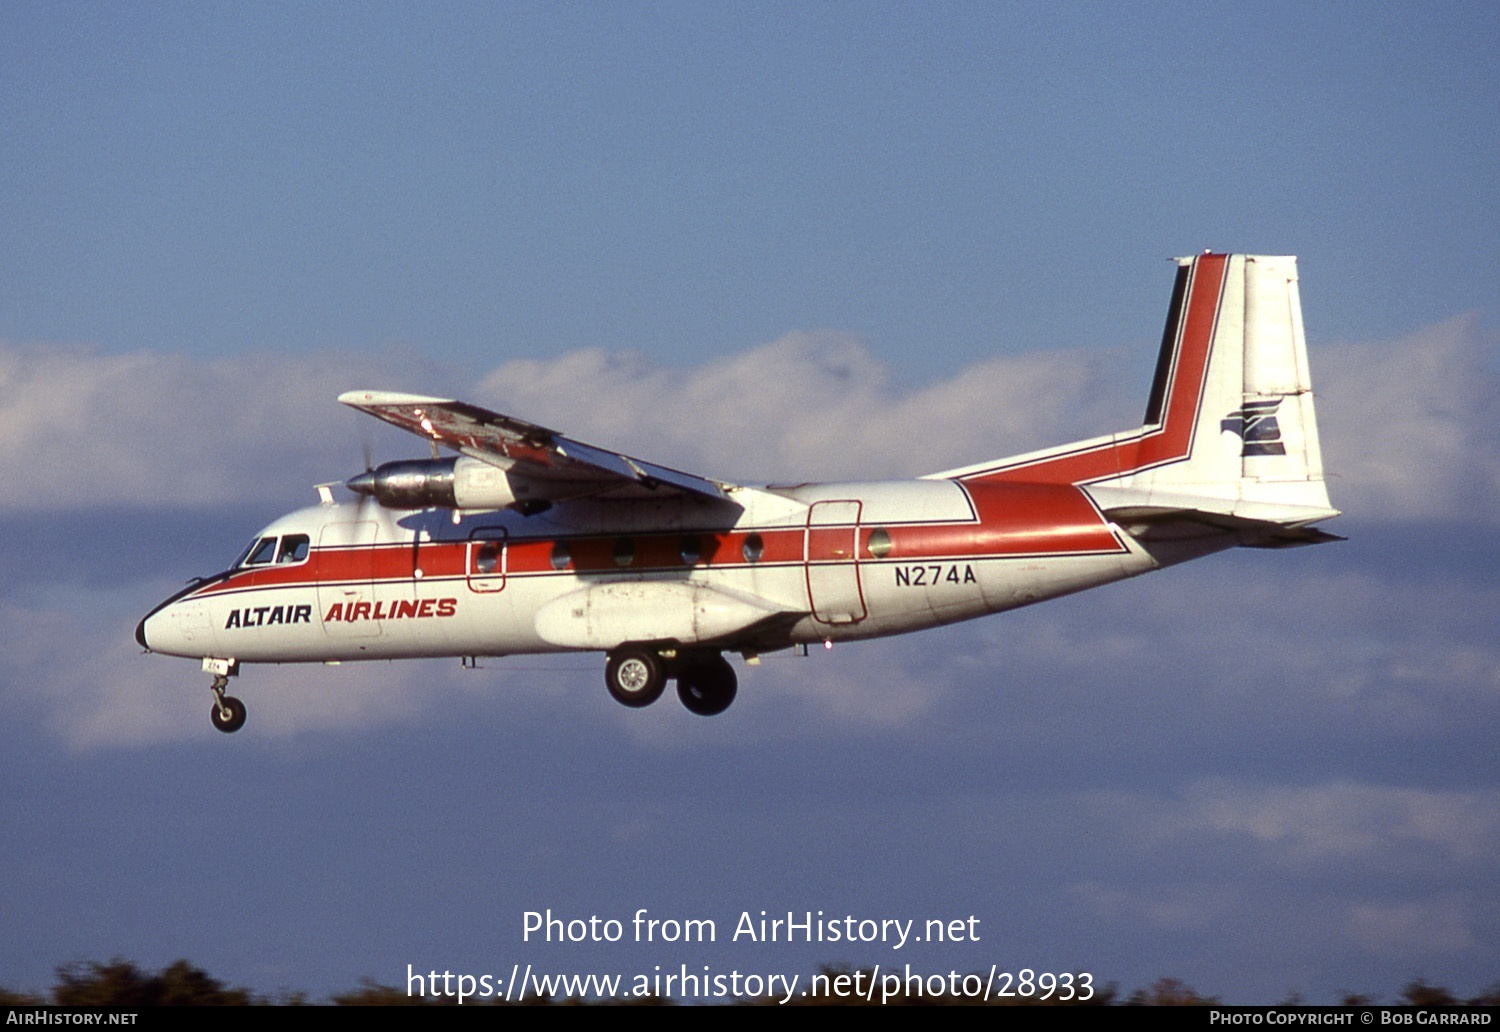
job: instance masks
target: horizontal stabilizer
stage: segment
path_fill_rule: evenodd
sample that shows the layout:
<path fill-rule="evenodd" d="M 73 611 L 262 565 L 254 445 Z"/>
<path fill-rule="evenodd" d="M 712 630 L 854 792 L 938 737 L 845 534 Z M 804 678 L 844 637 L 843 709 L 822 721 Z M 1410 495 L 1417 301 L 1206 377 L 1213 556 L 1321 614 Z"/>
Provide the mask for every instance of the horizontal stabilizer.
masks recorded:
<path fill-rule="evenodd" d="M 1147 494 L 1137 489 L 1106 484 L 1088 486 L 1084 489 L 1102 513 L 1118 522 L 1131 514 L 1159 512 L 1196 512 L 1204 515 L 1263 522 L 1272 522 L 1286 526 L 1304 526 L 1338 515 L 1338 510 L 1323 505 L 1303 505 L 1284 502 L 1242 498 L 1220 497 L 1159 490 Z"/>
<path fill-rule="evenodd" d="M 1115 523 L 1138 540 L 1145 542 L 1174 541 L 1233 533 L 1241 547 L 1279 548 L 1347 540 L 1315 527 L 1233 515 L 1205 510 L 1149 506 L 1127 506 L 1105 512 Z"/>

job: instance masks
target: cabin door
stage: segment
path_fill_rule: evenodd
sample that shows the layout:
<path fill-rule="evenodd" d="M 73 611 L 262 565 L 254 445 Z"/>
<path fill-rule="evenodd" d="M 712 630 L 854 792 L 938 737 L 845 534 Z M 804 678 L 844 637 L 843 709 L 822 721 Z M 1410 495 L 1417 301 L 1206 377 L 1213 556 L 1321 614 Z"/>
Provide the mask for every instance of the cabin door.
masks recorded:
<path fill-rule="evenodd" d="M 853 500 L 819 501 L 809 509 L 804 554 L 810 608 L 816 621 L 829 624 L 851 624 L 863 619 L 866 613 L 861 587 L 858 560 L 858 545 L 861 502 Z"/>
<path fill-rule="evenodd" d="M 321 529 L 316 556 L 320 613 L 324 630 L 330 637 L 343 638 L 375 637 L 381 634 L 381 622 L 375 611 L 374 575 L 378 527 L 373 521 L 329 523 Z"/>

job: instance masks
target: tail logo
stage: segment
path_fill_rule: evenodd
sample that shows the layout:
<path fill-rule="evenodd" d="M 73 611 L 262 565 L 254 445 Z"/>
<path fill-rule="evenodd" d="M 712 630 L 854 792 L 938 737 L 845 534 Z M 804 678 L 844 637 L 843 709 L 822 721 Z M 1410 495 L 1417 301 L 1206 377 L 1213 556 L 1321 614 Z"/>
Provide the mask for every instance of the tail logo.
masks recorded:
<path fill-rule="evenodd" d="M 1242 438 L 1243 445 L 1242 456 L 1278 456 L 1286 454 L 1276 413 L 1283 399 L 1279 397 L 1271 399 L 1248 400 L 1238 412 L 1232 412 L 1221 421 L 1221 431 L 1233 433 Z"/>

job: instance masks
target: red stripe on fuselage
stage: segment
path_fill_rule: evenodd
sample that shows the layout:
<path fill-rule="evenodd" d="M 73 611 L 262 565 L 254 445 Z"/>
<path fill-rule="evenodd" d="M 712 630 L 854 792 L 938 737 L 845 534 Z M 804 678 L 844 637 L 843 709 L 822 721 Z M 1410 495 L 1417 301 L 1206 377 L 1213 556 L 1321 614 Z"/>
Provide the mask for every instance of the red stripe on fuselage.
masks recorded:
<path fill-rule="evenodd" d="M 1189 455 L 1207 369 L 1215 325 L 1227 269 L 1228 255 L 1204 255 L 1194 260 L 1193 270 L 1173 359 L 1162 424 L 1130 438 L 1109 441 L 1075 452 L 1039 458 L 1032 462 L 979 473 L 960 481 L 966 484 L 1020 481 L 1065 484 L 1082 484 L 1184 459 Z"/>
<path fill-rule="evenodd" d="M 903 560 L 997 556 L 1088 554 L 1125 550 L 1088 497 L 1072 484 L 968 482 L 962 484 L 972 500 L 979 521 L 966 524 L 935 524 L 889 528 L 893 547 L 887 558 Z M 862 550 L 862 559 L 868 555 L 867 547 Z"/>
<path fill-rule="evenodd" d="M 838 555 L 813 547 L 813 560 L 856 558 L 861 562 L 1057 555 L 1119 552 L 1124 548 L 1082 490 L 1068 484 L 971 482 L 963 484 L 978 519 L 926 524 L 860 524 L 856 557 L 846 556 L 851 525 L 814 528 L 838 545 Z M 513 540 L 505 542 L 505 575 L 551 574 L 559 572 L 598 574 L 801 564 L 805 557 L 807 527 L 782 527 L 746 531 L 649 534 Z M 341 583 L 410 581 L 420 568 L 424 581 L 482 575 L 468 569 L 471 541 L 336 548 L 314 548 L 304 563 L 244 569 L 199 590 L 201 595 L 250 590 Z M 869 551 L 870 536 L 877 530 L 885 530 L 891 546 L 877 557 Z M 760 558 L 753 564 L 743 557 L 745 541 L 753 535 L 761 539 Z M 562 542 L 572 558 L 562 572 L 552 565 L 554 546 Z M 681 558 L 688 538 L 700 558 L 690 566 Z M 629 563 L 616 561 L 630 552 Z"/>

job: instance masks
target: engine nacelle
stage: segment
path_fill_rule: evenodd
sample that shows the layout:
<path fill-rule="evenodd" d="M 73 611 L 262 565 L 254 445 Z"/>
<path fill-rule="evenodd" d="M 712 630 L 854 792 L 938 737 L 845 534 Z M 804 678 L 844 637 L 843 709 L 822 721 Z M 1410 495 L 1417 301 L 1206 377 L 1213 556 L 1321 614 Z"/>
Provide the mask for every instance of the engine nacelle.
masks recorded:
<path fill-rule="evenodd" d="M 488 463 L 468 457 L 456 459 L 452 491 L 458 508 L 483 510 L 504 508 L 525 500 L 532 494 L 529 483 L 513 481 L 506 471 Z"/>
<path fill-rule="evenodd" d="M 449 459 L 389 461 L 346 482 L 346 486 L 356 493 L 371 497 L 384 507 L 398 509 L 444 508 L 466 510 L 489 510 L 503 508 L 518 503 L 518 497 L 505 470 L 467 456 Z"/>

